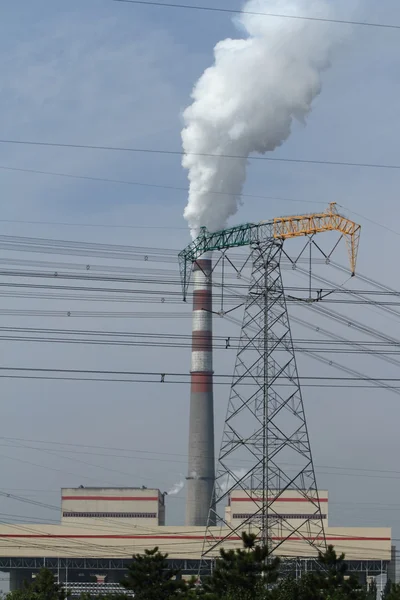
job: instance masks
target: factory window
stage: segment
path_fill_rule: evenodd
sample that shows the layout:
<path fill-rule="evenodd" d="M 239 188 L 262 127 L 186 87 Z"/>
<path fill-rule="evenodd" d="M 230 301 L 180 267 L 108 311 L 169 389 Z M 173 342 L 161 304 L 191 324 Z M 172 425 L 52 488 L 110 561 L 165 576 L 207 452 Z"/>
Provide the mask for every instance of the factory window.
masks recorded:
<path fill-rule="evenodd" d="M 326 520 L 327 515 L 325 514 L 320 515 L 316 514 L 309 515 L 305 514 L 270 514 L 267 518 L 288 519 L 309 519 L 316 520 L 321 518 Z M 253 516 L 256 518 L 260 517 L 262 515 L 254 514 L 247 514 L 241 513 L 243 514 L 233 514 L 232 519 L 247 519 Z"/>
<path fill-rule="evenodd" d="M 138 518 L 157 519 L 157 513 L 136 513 L 114 512 L 63 512 L 63 517 L 84 518 Z"/>

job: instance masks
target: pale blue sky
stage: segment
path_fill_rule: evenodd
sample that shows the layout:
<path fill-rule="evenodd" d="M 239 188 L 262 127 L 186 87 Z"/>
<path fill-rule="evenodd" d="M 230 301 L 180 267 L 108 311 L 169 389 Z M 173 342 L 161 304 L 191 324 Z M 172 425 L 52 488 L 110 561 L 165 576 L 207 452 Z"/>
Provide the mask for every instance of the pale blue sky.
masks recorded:
<path fill-rule="evenodd" d="M 56 2 L 48 0 L 24 0 L 4 3 L 0 10 L 0 138 L 121 146 L 180 149 L 181 115 L 196 79 L 211 62 L 213 45 L 220 39 L 236 34 L 229 15 L 130 5 L 103 0 Z M 295 125 L 290 139 L 277 152 L 276 156 L 374 163 L 400 164 L 399 75 L 400 31 L 355 27 L 335 56 L 306 127 Z M 90 182 L 1 170 L 2 219 L 122 224 L 179 228 L 171 230 L 61 227 L 0 222 L 0 233 L 180 248 L 190 240 L 181 215 L 186 201 L 185 192 L 145 187 Z M 77 389 L 57 383 L 27 386 L 24 382 L 4 383 L 3 432 L 24 438 L 70 441 L 185 453 L 188 397 L 169 391 L 161 408 L 157 389 L 121 390 L 122 414 L 115 412 L 115 390 L 81 384 Z M 312 210 L 332 200 L 398 231 L 400 171 L 254 162 L 249 167 L 245 193 L 312 201 L 317 204 L 247 199 L 234 221 L 258 221 L 275 215 Z M 397 468 L 399 405 L 396 397 L 387 400 L 369 392 L 346 403 L 334 395 L 322 406 L 315 394 L 309 423 L 315 439 L 316 463 L 393 469 Z M 18 146 L 0 144 L 0 165 L 185 187 L 186 183 L 179 157 Z M 363 272 L 398 289 L 398 237 L 359 218 L 364 226 L 359 265 Z M 400 490 L 399 480 L 352 479 L 329 476 L 322 480 L 337 502 L 381 499 L 378 486 L 393 503 Z M 2 488 L 52 488 L 53 494 L 42 498 L 57 504 L 57 487 L 80 484 L 80 480 L 11 463 L 4 459 Z M 356 19 L 400 24 L 400 6 L 396 0 L 360 0 L 354 15 Z M 110 364 L 109 357 L 68 350 L 54 358 L 49 347 L 34 355 L 39 364 Z M 334 511 L 336 524 L 377 524 L 376 508 L 358 515 L 345 504 Z M 8 364 L 33 364 L 31 351 L 1 345 Z M 144 358 L 172 369 L 189 368 L 185 353 L 178 363 L 145 353 Z M 132 473 L 132 480 L 123 482 L 134 486 L 143 465 L 134 463 L 119 467 Z M 393 525 L 400 535 L 400 521 L 383 511 L 378 524 Z M 112 367 L 136 365 L 133 359 L 120 351 Z M 348 18 L 348 1 L 336 0 L 338 17 Z M 218 391 L 217 417 L 219 426 L 226 401 Z M 220 7 L 242 6 L 237 0 L 219 0 Z M 165 476 L 172 485 L 183 465 Z M 181 511 L 171 508 L 174 523 L 182 521 Z M 155 486 L 160 472 L 148 467 Z M 58 466 L 58 458 L 47 457 L 48 465 Z M 86 473 L 84 466 L 69 465 L 78 473 Z M 107 323 L 91 323 L 92 328 L 107 328 Z M 59 433 L 60 422 L 65 424 L 68 433 Z M 154 413 L 160 410 L 160 418 L 154 422 Z M 140 399 L 147 394 L 145 407 Z"/>
<path fill-rule="evenodd" d="M 3 122 L 2 137 L 8 138 L 180 149 L 181 112 L 185 106 L 193 83 L 211 61 L 213 45 L 220 39 L 236 33 L 227 14 L 167 9 L 88 0 L 56 6 L 48 1 L 22 2 L 7 8 L 0 26 L 2 55 L 1 70 L 3 83 L 0 95 Z M 398 86 L 396 66 L 398 31 L 354 28 L 349 39 L 336 56 L 332 68 L 325 76 L 324 88 L 306 127 L 296 125 L 291 138 L 276 155 L 374 162 L 393 162 L 398 130 L 396 94 Z M 115 218 L 116 211 L 144 204 L 140 209 L 142 223 L 146 223 L 147 205 L 156 203 L 169 210 L 172 219 L 178 219 L 185 202 L 184 192 L 85 183 L 46 177 L 2 172 L 4 187 L 13 186 L 13 202 L 5 205 L 4 211 L 11 216 L 23 213 L 32 217 L 42 212 L 70 218 L 83 216 Z M 0 147 L 0 165 L 20 166 L 78 174 L 86 174 L 148 182 L 153 180 L 166 185 L 185 185 L 186 178 L 177 157 L 71 150 L 27 148 L 4 145 Z M 392 173 L 321 167 L 251 163 L 246 192 L 319 201 L 321 190 L 327 199 L 352 197 L 352 209 L 365 205 L 365 194 L 371 195 L 384 184 L 393 198 Z M 377 9 L 374 2 L 364 0 L 355 14 L 356 19 L 393 21 L 400 12 L 393 1 L 385 0 Z M 237 217 L 238 221 L 257 218 L 260 208 L 248 203 Z M 347 2 L 336 2 L 338 15 L 348 17 Z M 268 208 L 272 213 L 281 212 L 281 204 L 272 203 Z M 24 192 L 27 185 L 30 191 L 28 198 Z M 294 206 L 286 203 L 284 212 Z"/>

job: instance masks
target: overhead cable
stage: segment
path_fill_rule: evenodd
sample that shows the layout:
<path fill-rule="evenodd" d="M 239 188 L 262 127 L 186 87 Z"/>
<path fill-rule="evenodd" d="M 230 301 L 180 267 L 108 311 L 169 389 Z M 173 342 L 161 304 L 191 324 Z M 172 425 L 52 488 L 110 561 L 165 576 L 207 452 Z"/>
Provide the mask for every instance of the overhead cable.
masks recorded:
<path fill-rule="evenodd" d="M 112 0 L 116 2 L 137 5 L 153 6 L 158 7 L 180 9 L 199 11 L 250 15 L 267 17 L 271 18 L 288 19 L 345 25 L 349 25 L 389 29 L 400 29 L 400 25 L 393 24 L 362 21 L 338 19 L 300 15 L 294 15 L 279 13 L 275 13 L 226 8 L 211 6 L 180 4 L 182 3 L 160 2 L 153 0 Z"/>
<path fill-rule="evenodd" d="M 239 155 L 204 153 L 188 153 L 181 150 L 174 150 L 150 148 L 126 147 L 121 147 L 105 145 L 82 144 L 62 142 L 51 142 L 27 140 L 4 139 L 0 139 L 0 144 L 25 145 L 30 146 L 51 147 L 75 149 L 82 149 L 123 152 L 142 154 L 180 156 L 197 156 L 221 159 L 233 159 L 262 161 L 279 162 L 297 164 L 324 165 L 330 166 L 353 167 L 371 169 L 400 170 L 400 164 L 376 163 L 341 161 L 337 161 L 314 159 L 308 159 L 253 155 L 247 156 L 243 155 Z"/>

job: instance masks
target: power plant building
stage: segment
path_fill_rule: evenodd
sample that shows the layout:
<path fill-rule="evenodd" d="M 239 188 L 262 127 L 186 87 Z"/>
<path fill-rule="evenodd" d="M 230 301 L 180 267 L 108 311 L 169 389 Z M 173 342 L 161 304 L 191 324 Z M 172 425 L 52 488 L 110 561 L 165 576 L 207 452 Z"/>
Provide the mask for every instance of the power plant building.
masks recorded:
<path fill-rule="evenodd" d="M 270 514 L 271 519 L 278 523 L 289 523 L 293 525 L 293 529 L 297 529 L 298 525 L 307 519 L 313 520 L 314 519 L 318 520 L 322 517 L 324 528 L 326 530 L 328 526 L 328 493 L 322 490 L 318 495 L 321 508 L 321 514 L 315 515 L 316 510 L 314 504 L 297 491 L 293 490 L 287 490 L 280 495 L 279 501 L 274 504 L 274 510 Z M 231 493 L 228 506 L 225 509 L 225 521 L 233 527 L 238 526 L 245 521 L 252 522 L 253 516 L 261 507 L 262 502 L 258 494 L 249 490 L 245 493 L 241 490 L 236 490 Z M 254 520 L 260 518 L 255 515 Z"/>
<path fill-rule="evenodd" d="M 0 524 L 0 570 L 11 573 L 11 586 L 14 590 L 45 566 L 51 569 L 68 588 L 77 592 L 90 591 L 88 586 L 96 586 L 97 591 L 108 591 L 121 580 L 133 555 L 158 546 L 162 552 L 168 553 L 171 566 L 181 568 L 184 574 L 196 575 L 200 566 L 205 532 L 205 526 L 165 526 L 165 496 L 158 489 L 130 488 L 64 488 L 62 492 L 60 524 Z M 391 528 L 330 527 L 328 523 L 328 493 L 320 490 L 319 494 L 324 516 L 326 542 L 333 545 L 339 553 L 344 552 L 351 570 L 358 572 L 361 578 L 394 569 Z M 289 519 L 300 522 L 310 509 L 309 503 L 288 489 L 283 495 L 279 508 L 282 520 Z M 300 535 L 283 543 L 275 554 L 307 562 L 316 555 L 316 550 Z M 238 522 L 248 518 L 254 504 L 240 490 L 231 494 L 225 514 L 227 518 Z M 240 547 L 241 541 L 239 536 L 223 543 L 224 549 Z M 216 526 L 213 535 L 222 540 L 227 532 Z"/>
<path fill-rule="evenodd" d="M 101 488 L 82 488 L 74 489 L 66 488 L 62 489 L 61 504 L 61 520 L 63 525 L 72 523 L 81 524 L 88 519 L 111 519 L 126 520 L 130 523 L 137 522 L 144 526 L 165 526 L 165 505 L 164 496 L 159 490 L 149 489 L 143 488 L 118 488 L 110 490 Z"/>

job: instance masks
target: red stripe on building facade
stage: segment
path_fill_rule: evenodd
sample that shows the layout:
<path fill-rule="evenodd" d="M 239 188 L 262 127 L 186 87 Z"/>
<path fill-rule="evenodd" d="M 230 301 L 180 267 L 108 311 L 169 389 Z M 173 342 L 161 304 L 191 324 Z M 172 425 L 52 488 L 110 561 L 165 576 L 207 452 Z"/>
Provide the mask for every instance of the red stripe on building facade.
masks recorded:
<path fill-rule="evenodd" d="M 173 540 L 177 541 L 184 540 L 204 540 L 204 536 L 190 535 L 111 535 L 101 534 L 97 535 L 71 534 L 0 534 L 0 539 L 8 538 L 29 539 L 33 538 L 60 539 L 135 539 L 158 540 Z M 355 536 L 351 537 L 331 536 L 326 536 L 325 541 L 339 541 L 343 542 L 354 541 L 386 541 L 391 542 L 391 538 L 383 537 L 365 537 Z M 323 537 L 303 536 L 285 538 L 287 537 L 272 537 L 272 539 L 278 541 L 282 540 L 293 541 L 316 540 L 323 540 Z M 216 540 L 214 539 L 225 540 L 224 537 L 207 536 L 207 539 Z M 228 538 L 232 540 L 242 540 L 240 536 Z"/>
<path fill-rule="evenodd" d="M 317 499 L 297 498 L 268 498 L 267 502 L 268 501 L 283 502 L 303 502 L 312 503 L 317 502 Z M 234 497 L 231 499 L 231 503 L 238 502 L 262 502 L 266 500 L 263 498 L 258 498 L 242 497 L 238 498 Z M 324 502 L 328 502 L 328 498 L 319 498 L 320 503 Z"/>
<path fill-rule="evenodd" d="M 114 496 L 63 496 L 61 500 L 75 500 L 79 501 L 88 500 L 94 501 L 98 500 L 105 501 L 157 501 L 160 499 L 157 497 L 136 497 Z"/>

